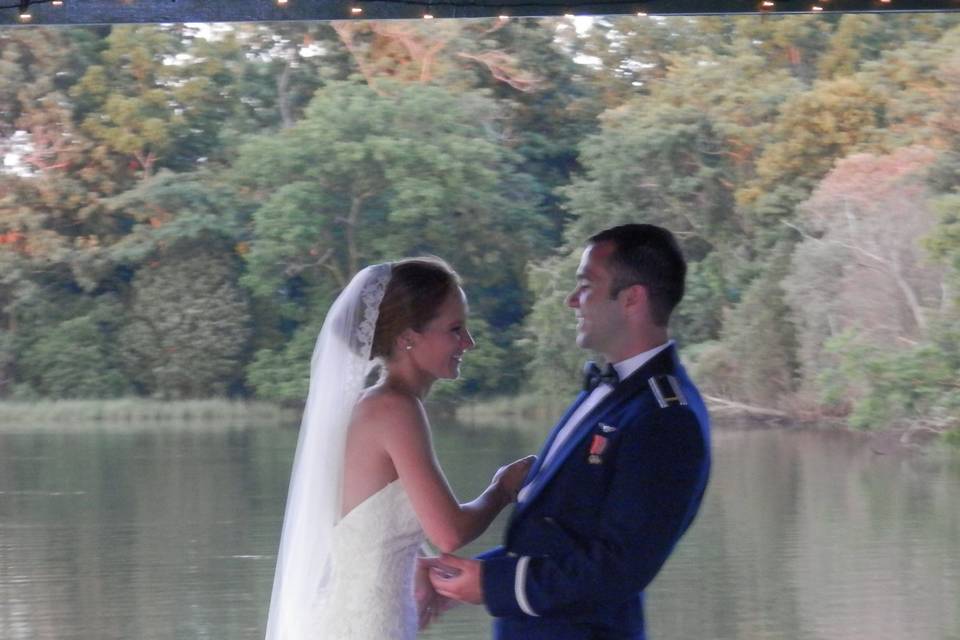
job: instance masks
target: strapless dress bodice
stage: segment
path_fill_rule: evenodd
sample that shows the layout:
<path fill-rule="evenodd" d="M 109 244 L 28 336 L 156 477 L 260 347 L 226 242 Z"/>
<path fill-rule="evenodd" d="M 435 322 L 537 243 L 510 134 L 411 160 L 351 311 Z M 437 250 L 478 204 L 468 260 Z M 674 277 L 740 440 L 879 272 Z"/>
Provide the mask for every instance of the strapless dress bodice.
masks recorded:
<path fill-rule="evenodd" d="M 327 640 L 413 640 L 417 632 L 417 615 L 414 597 L 414 575 L 417 551 L 424 539 L 424 534 L 409 499 L 400 482 L 396 479 L 358 505 L 341 519 L 334 529 L 332 545 L 332 576 L 327 589 L 318 602 L 316 638 Z"/>

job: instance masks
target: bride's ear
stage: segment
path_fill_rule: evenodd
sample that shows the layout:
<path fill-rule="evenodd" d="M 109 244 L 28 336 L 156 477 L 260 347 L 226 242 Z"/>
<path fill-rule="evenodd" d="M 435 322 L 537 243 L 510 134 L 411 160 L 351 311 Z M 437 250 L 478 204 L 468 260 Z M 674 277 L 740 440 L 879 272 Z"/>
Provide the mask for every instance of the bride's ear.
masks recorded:
<path fill-rule="evenodd" d="M 414 349 L 418 335 L 413 329 L 408 328 L 398 335 L 395 345 L 396 352 L 401 352 L 405 351 L 408 352 Z"/>

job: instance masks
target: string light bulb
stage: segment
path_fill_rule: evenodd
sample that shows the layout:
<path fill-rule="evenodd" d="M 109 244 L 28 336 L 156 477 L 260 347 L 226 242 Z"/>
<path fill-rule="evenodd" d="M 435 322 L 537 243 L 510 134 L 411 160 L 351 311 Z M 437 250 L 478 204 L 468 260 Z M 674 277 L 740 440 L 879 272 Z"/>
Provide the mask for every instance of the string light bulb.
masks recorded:
<path fill-rule="evenodd" d="M 51 6 L 59 7 L 63 5 L 63 0 L 52 0 L 51 4 L 53 5 Z"/>
<path fill-rule="evenodd" d="M 288 4 L 288 0 L 276 0 L 277 5 L 280 6 L 285 6 Z"/>
<path fill-rule="evenodd" d="M 363 10 L 361 7 L 352 7 L 350 10 L 352 15 L 357 15 L 362 14 Z"/>
<path fill-rule="evenodd" d="M 646 12 L 641 11 L 636 13 L 636 15 L 639 17 L 647 17 L 648 15 Z"/>
<path fill-rule="evenodd" d="M 430 20 L 434 19 L 434 15 L 428 13 L 423 15 L 423 19 L 428 20 Z"/>
<path fill-rule="evenodd" d="M 29 11 L 30 0 L 20 0 L 19 5 L 19 18 L 21 22 L 28 22 L 33 18 Z"/>
<path fill-rule="evenodd" d="M 811 11 L 816 12 L 822 12 L 823 10 L 823 8 L 821 6 L 815 5 L 813 7 L 812 5 Z"/>
<path fill-rule="evenodd" d="M 764 0 L 762 3 L 762 7 L 769 9 L 769 8 L 773 8 L 776 4 L 771 0 Z"/>

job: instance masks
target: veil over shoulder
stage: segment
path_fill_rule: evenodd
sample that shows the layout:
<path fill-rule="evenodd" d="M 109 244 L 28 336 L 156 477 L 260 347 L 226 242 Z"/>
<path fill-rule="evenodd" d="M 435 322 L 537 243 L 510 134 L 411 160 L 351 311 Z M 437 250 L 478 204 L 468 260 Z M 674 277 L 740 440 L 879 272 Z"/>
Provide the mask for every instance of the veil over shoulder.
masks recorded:
<path fill-rule="evenodd" d="M 301 424 L 286 505 L 266 632 L 266 640 L 297 640 L 310 637 L 313 606 L 329 587 L 331 570 L 330 559 L 333 532 L 340 515 L 346 434 L 352 411 L 362 392 L 368 375 L 376 364 L 370 357 L 379 308 L 391 275 L 390 263 L 369 266 L 359 272 L 337 298 L 329 310 L 316 343 L 311 362 L 310 386 Z"/>

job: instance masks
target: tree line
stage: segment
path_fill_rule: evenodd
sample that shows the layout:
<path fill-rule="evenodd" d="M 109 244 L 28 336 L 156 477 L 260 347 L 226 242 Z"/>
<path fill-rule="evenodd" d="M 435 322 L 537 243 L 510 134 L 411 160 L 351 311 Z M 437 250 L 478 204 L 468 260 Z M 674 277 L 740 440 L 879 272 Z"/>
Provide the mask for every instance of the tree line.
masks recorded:
<path fill-rule="evenodd" d="M 574 349 L 572 315 L 562 307 L 584 238 L 603 227 L 636 220 L 661 224 L 676 232 L 690 261 L 689 288 L 672 328 L 705 391 L 716 398 L 801 414 L 838 416 L 861 428 L 917 423 L 942 432 L 956 426 L 960 397 L 960 20 L 951 14 L 596 19 L 588 30 L 561 19 L 205 25 L 152 25 L 0 30 L 0 342 L 0 396 L 7 399 L 235 396 L 297 402 L 305 395 L 310 351 L 327 307 L 352 274 L 368 263 L 427 253 L 447 258 L 464 277 L 479 347 L 465 362 L 463 379 L 439 390 L 439 396 L 481 398 L 524 391 L 555 394 L 573 390 L 583 354 Z"/>

